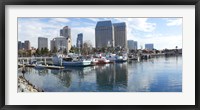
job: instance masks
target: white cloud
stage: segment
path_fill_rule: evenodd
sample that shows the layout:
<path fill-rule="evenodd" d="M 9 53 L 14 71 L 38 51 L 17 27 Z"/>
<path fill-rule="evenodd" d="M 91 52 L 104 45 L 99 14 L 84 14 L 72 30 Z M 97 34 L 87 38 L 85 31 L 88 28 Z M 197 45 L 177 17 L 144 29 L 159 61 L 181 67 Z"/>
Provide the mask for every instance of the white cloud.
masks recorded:
<path fill-rule="evenodd" d="M 87 18 L 87 19 L 92 21 L 95 22 L 100 21 L 100 19 L 96 18 Z"/>
<path fill-rule="evenodd" d="M 154 44 L 154 48 L 157 49 L 163 49 L 167 48 L 170 49 L 174 49 L 176 45 L 177 46 L 179 47 L 177 48 L 182 48 L 182 36 L 177 35 L 171 36 L 163 36 L 157 35 L 159 36 L 149 37 L 144 38 L 146 39 L 139 37 L 137 37 L 137 41 L 139 41 L 139 43 L 138 47 L 142 46 L 144 49 L 144 45 L 147 43 L 152 43 Z M 151 36 L 150 34 L 149 36 Z"/>
<path fill-rule="evenodd" d="M 36 49 L 38 46 L 38 45 L 37 41 L 38 37 L 44 37 L 48 38 L 49 41 L 55 37 L 59 35 L 59 30 L 64 26 L 60 24 L 53 24 L 46 22 L 42 22 L 39 20 L 33 19 L 29 19 L 27 20 L 20 20 L 18 24 L 19 24 L 18 27 L 18 40 L 20 41 L 29 40 L 31 42 L 31 46 L 35 47 Z M 49 46 L 50 48 L 50 44 L 49 42 Z"/>
<path fill-rule="evenodd" d="M 144 43 L 154 43 L 154 47 L 157 49 L 171 48 L 175 48 L 175 46 L 182 47 L 182 36 L 164 36 L 160 34 L 155 33 L 156 24 L 147 22 L 148 18 L 113 18 L 115 19 L 111 21 L 114 23 L 117 22 L 126 22 L 127 26 L 127 37 L 128 41 L 129 39 L 138 41 L 138 47 L 143 46 L 144 49 Z M 57 21 L 58 19 L 53 18 L 46 22 L 40 20 L 42 19 L 33 19 L 19 20 L 18 27 L 18 40 L 22 41 L 26 40 L 30 40 L 31 42 L 31 46 L 38 48 L 37 47 L 37 41 L 38 37 L 42 36 L 43 37 L 47 37 L 49 41 L 49 48 L 50 46 L 50 40 L 54 38 L 55 37 L 59 36 L 59 30 L 68 24 L 63 23 Z M 79 33 L 83 33 L 83 40 L 86 41 L 91 41 L 94 47 L 95 45 L 95 23 L 84 22 L 84 23 L 75 22 L 69 23 L 73 26 L 71 27 L 72 39 L 72 45 L 76 45 L 77 34 Z M 143 36 L 142 36 L 136 32 L 145 33 L 147 34 Z M 62 20 L 59 19 L 61 22 Z"/>
<path fill-rule="evenodd" d="M 122 22 L 126 22 L 127 26 L 127 29 L 135 30 L 134 29 L 145 32 L 151 32 L 155 30 L 156 28 L 156 23 L 151 23 L 147 22 L 148 18 L 115 18 L 115 20 Z"/>
<path fill-rule="evenodd" d="M 76 45 L 77 34 L 79 33 L 83 33 L 83 42 L 86 41 L 91 41 L 92 45 L 95 46 L 95 31 L 94 27 L 76 27 L 71 29 L 72 37 L 72 44 Z"/>
<path fill-rule="evenodd" d="M 182 18 L 179 18 L 175 19 L 167 19 L 167 21 L 166 25 L 169 26 L 177 26 L 182 24 Z"/>
<path fill-rule="evenodd" d="M 154 47 L 157 49 L 164 49 L 166 48 L 171 49 L 169 48 L 174 49 L 176 45 L 177 46 L 180 48 L 182 48 L 182 35 L 176 35 L 170 36 L 161 34 L 154 31 L 156 28 L 156 23 L 149 23 L 147 18 L 114 18 L 118 21 L 122 22 L 126 22 L 127 26 L 127 40 L 133 40 L 138 41 L 138 48 L 140 48 L 142 46 L 144 49 L 144 45 L 147 43 L 154 43 Z M 136 33 L 140 31 L 142 33 L 147 33 L 142 36 L 141 35 Z M 170 22 L 172 22 L 171 20 Z M 175 22 L 174 20 L 173 22 Z"/>
<path fill-rule="evenodd" d="M 69 19 L 65 18 L 51 18 L 51 21 L 54 22 L 59 22 L 66 23 L 70 21 Z"/>

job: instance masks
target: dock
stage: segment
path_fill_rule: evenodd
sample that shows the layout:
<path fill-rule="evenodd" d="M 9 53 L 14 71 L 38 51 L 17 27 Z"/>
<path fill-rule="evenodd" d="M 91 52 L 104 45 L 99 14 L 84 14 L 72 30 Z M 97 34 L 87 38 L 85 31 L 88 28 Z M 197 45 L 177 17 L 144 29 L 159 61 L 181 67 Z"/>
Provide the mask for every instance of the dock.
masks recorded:
<path fill-rule="evenodd" d="M 64 69 L 64 67 L 62 66 L 48 65 L 42 65 L 39 67 L 50 69 Z M 23 67 L 36 67 L 36 65 L 28 64 L 22 65 L 24 64 L 20 64 L 19 63 L 18 68 Z"/>
<path fill-rule="evenodd" d="M 45 66 L 45 68 L 52 69 L 64 69 L 64 67 L 62 66 Z"/>

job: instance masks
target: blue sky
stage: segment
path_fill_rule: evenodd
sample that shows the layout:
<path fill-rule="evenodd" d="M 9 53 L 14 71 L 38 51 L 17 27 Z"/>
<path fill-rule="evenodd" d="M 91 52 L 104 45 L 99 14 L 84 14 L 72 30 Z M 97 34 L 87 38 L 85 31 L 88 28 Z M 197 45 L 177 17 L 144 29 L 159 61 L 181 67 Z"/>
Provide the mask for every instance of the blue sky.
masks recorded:
<path fill-rule="evenodd" d="M 65 26 L 67 26 L 71 27 L 72 43 L 74 45 L 76 44 L 76 40 L 78 32 L 79 33 L 83 33 L 83 40 L 86 41 L 90 41 L 95 47 L 95 27 L 97 22 L 100 21 L 107 20 L 111 20 L 113 24 L 114 23 L 122 22 L 126 22 L 127 28 L 127 40 L 133 40 L 138 41 L 138 47 L 140 48 L 144 48 L 144 44 L 149 43 L 154 43 L 154 48 L 158 49 L 162 49 L 166 48 L 171 49 L 175 48 L 175 46 L 178 46 L 178 48 L 182 48 L 182 18 L 18 18 L 18 40 L 21 41 L 29 40 L 31 42 L 31 46 L 37 48 L 37 41 L 38 37 L 44 37 L 48 38 L 48 44 L 50 48 L 50 41 L 54 38 L 59 36 L 60 29 L 61 29 Z"/>

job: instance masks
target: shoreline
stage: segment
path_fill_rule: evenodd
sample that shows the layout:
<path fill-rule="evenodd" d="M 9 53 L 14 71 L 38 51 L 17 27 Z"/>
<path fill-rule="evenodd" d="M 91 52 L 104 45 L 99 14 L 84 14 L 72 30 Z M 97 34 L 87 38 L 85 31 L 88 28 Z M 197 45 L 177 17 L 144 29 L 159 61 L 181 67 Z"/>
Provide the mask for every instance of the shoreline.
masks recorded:
<path fill-rule="evenodd" d="M 44 92 L 44 91 L 37 88 L 22 76 L 18 76 L 18 87 L 17 92 Z"/>

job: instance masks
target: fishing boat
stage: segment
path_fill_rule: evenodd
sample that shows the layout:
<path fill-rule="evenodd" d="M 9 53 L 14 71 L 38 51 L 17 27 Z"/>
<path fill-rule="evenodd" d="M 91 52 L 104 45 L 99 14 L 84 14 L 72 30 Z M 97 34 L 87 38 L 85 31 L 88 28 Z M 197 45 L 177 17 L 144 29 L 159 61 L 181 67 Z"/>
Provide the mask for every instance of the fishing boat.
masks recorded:
<path fill-rule="evenodd" d="M 68 67 L 75 67 L 90 66 L 91 64 L 91 60 L 87 60 L 82 58 L 80 59 L 75 59 L 68 57 L 64 57 L 66 58 L 62 57 L 62 55 L 57 54 L 55 55 L 54 55 L 52 60 L 54 65 L 56 65 Z"/>
<path fill-rule="evenodd" d="M 83 66 L 87 66 L 91 65 L 91 60 L 80 59 L 82 60 L 74 61 L 73 60 L 69 61 L 64 60 L 63 59 L 62 66 L 68 67 L 69 66 L 79 67 Z"/>

